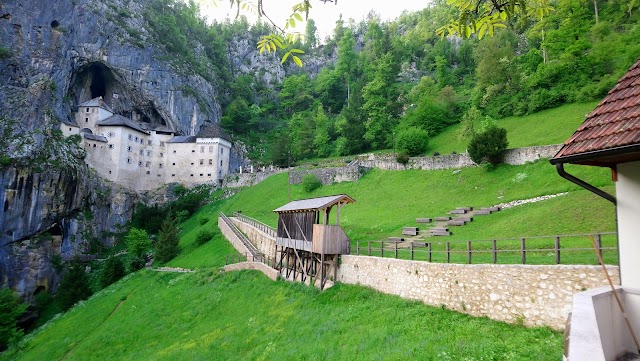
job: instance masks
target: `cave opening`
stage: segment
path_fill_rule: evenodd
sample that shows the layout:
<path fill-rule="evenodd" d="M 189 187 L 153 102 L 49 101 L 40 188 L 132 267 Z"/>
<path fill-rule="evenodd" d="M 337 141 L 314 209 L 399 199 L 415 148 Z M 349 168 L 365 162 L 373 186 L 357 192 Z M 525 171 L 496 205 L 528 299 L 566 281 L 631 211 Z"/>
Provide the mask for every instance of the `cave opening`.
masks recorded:
<path fill-rule="evenodd" d="M 62 227 L 58 224 L 56 224 L 48 230 L 48 233 L 52 236 L 61 236 L 63 235 L 63 231 Z"/>
<path fill-rule="evenodd" d="M 57 20 L 53 20 L 50 25 L 51 27 L 51 28 L 55 29 L 59 27 L 60 24 L 59 23 Z"/>
<path fill-rule="evenodd" d="M 104 98 L 106 94 L 111 75 L 108 68 L 102 64 L 98 63 L 95 63 L 90 66 L 89 71 L 92 77 L 90 88 L 91 94 L 91 98 L 102 97 Z"/>

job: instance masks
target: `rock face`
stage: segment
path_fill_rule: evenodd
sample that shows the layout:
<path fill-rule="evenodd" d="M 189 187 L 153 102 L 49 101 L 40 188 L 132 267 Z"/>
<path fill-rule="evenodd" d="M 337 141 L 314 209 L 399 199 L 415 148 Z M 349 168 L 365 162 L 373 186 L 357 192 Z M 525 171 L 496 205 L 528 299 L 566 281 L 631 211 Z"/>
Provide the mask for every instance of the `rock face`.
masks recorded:
<path fill-rule="evenodd" d="M 0 205 L 0 279 L 3 285 L 11 287 L 23 296 L 29 302 L 38 291 L 55 291 L 59 276 L 54 267 L 54 259 L 67 260 L 93 253 L 101 247 L 113 245 L 114 236 L 131 216 L 136 194 L 123 188 L 118 188 L 106 183 L 85 166 L 75 174 L 68 174 L 52 171 L 35 173 L 29 168 L 5 168 L 0 170 Z"/>
<path fill-rule="evenodd" d="M 0 108 L 6 116 L 19 120 L 30 129 L 40 126 L 44 113 L 51 110 L 58 119 L 70 119 L 73 106 L 97 96 L 103 96 L 117 113 L 160 125 L 165 125 L 184 134 L 192 134 L 203 120 L 219 121 L 220 107 L 215 100 L 217 93 L 213 84 L 188 69 L 177 69 L 170 61 L 168 54 L 152 43 L 150 35 L 144 26 L 143 11 L 141 3 L 125 0 L 116 0 L 105 3 L 93 0 L 69 0 L 63 1 L 31 0 L 26 1 L 11 1 L 0 4 L 0 45 L 11 52 L 11 57 L 0 61 Z"/>

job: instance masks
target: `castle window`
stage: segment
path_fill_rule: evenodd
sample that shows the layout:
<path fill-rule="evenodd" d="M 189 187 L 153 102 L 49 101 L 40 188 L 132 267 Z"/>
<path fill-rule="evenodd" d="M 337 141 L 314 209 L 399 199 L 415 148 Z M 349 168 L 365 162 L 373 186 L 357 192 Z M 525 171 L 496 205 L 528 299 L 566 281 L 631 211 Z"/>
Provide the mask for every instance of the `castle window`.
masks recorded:
<path fill-rule="evenodd" d="M 130 146 L 128 146 L 127 149 L 128 152 L 131 152 L 132 151 L 132 147 Z"/>
<path fill-rule="evenodd" d="M 113 171 L 109 170 L 109 174 L 112 174 L 112 172 Z"/>
<path fill-rule="evenodd" d="M 146 171 L 146 174 L 150 174 L 150 171 Z"/>
<path fill-rule="evenodd" d="M 163 164 L 159 164 L 159 168 L 162 168 L 163 166 Z"/>
<path fill-rule="evenodd" d="M 109 144 L 109 148 L 112 149 L 114 148 L 114 145 L 113 144 Z"/>
<path fill-rule="evenodd" d="M 133 136 L 130 134 L 128 134 L 128 140 L 132 140 Z"/>
<path fill-rule="evenodd" d="M 191 161 L 191 165 L 194 165 L 193 161 L 192 163 Z"/>
<path fill-rule="evenodd" d="M 142 150 L 140 150 L 139 153 L 140 155 L 144 155 L 144 151 Z"/>
<path fill-rule="evenodd" d="M 149 150 L 147 150 L 146 153 L 147 156 L 151 156 L 151 151 Z"/>
<path fill-rule="evenodd" d="M 96 144 L 93 144 L 94 149 L 96 146 Z"/>
<path fill-rule="evenodd" d="M 213 146 L 209 146 L 209 152 L 213 152 L 214 151 L 214 147 Z"/>
<path fill-rule="evenodd" d="M 213 159 L 209 159 L 209 165 L 213 165 Z"/>
<path fill-rule="evenodd" d="M 162 157 L 163 157 L 163 153 L 160 153 L 159 156 Z"/>
<path fill-rule="evenodd" d="M 202 165 L 204 164 L 204 160 L 202 158 L 200 161 L 199 159 L 199 164 Z"/>
<path fill-rule="evenodd" d="M 146 162 L 145 166 L 148 168 L 149 167 L 150 167 L 151 162 Z"/>
<path fill-rule="evenodd" d="M 165 145 L 165 144 L 162 140 L 160 143 L 161 148 L 162 147 L 166 146 Z"/>
<path fill-rule="evenodd" d="M 177 165 L 175 164 L 177 163 L 172 163 L 173 166 Z"/>
<path fill-rule="evenodd" d="M 136 137 L 138 136 L 134 137 L 134 141 L 137 142 L 138 141 L 138 137 Z"/>
<path fill-rule="evenodd" d="M 159 174 L 157 174 L 157 177 L 161 177 L 161 175 Z"/>
<path fill-rule="evenodd" d="M 223 162 L 221 159 L 220 164 L 221 168 L 223 166 Z"/>
<path fill-rule="evenodd" d="M 192 150 L 192 153 L 195 153 L 195 150 Z"/>
<path fill-rule="evenodd" d="M 127 158 L 127 163 L 130 164 L 131 162 L 131 158 Z"/>
<path fill-rule="evenodd" d="M 87 117 L 86 119 L 85 117 L 85 121 L 87 124 L 89 119 Z"/>
<path fill-rule="evenodd" d="M 208 177 L 211 177 L 211 174 L 207 174 Z"/>
<path fill-rule="evenodd" d="M 141 161 L 139 161 L 138 166 L 141 167 L 143 166 L 143 162 Z"/>
<path fill-rule="evenodd" d="M 175 177 L 175 174 L 170 175 L 173 177 Z"/>
<path fill-rule="evenodd" d="M 72 131 L 72 128 L 69 128 L 69 131 Z"/>
<path fill-rule="evenodd" d="M 205 147 L 203 146 L 200 147 L 200 152 L 203 153 L 204 153 L 205 149 Z"/>
<path fill-rule="evenodd" d="M 201 172 L 200 177 L 203 177 L 203 174 Z"/>
<path fill-rule="evenodd" d="M 195 175 L 191 174 L 189 175 L 192 177 Z"/>
<path fill-rule="evenodd" d="M 224 148 L 221 148 L 221 154 L 224 154 Z"/>
<path fill-rule="evenodd" d="M 173 150 L 173 154 L 176 154 L 176 150 Z"/>
<path fill-rule="evenodd" d="M 148 140 L 148 145 L 152 145 L 152 141 L 150 140 Z"/>
<path fill-rule="evenodd" d="M 90 108 L 86 108 L 85 112 L 88 113 L 90 112 Z"/>

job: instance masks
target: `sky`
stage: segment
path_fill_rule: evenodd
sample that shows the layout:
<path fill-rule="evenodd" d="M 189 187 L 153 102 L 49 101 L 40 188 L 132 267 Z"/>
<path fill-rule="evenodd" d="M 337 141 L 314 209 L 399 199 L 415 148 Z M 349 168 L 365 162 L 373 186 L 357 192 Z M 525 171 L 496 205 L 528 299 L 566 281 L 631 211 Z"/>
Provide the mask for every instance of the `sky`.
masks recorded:
<path fill-rule="evenodd" d="M 341 14 L 345 24 L 350 17 L 357 22 L 365 18 L 370 11 L 374 10 L 384 20 L 391 20 L 396 18 L 405 10 L 411 11 L 420 10 L 428 5 L 428 0 L 370 0 L 366 1 L 356 0 L 338 0 L 337 4 L 329 2 L 325 3 L 321 0 L 311 0 L 312 8 L 308 16 L 315 21 L 319 38 L 323 40 L 327 36 L 332 34 L 336 22 Z M 283 27 L 287 18 L 291 15 L 293 5 L 301 2 L 301 0 L 263 0 L 263 5 L 268 16 L 278 25 Z M 211 19 L 223 20 L 228 17 L 232 19 L 236 16 L 236 8 L 229 10 L 229 0 L 218 0 L 218 5 L 214 7 L 205 5 L 202 9 L 202 13 Z M 304 33 L 305 24 L 296 25 L 295 31 Z M 255 17 L 245 12 L 250 21 Z M 200 3 L 211 3 L 211 0 L 205 0 Z"/>

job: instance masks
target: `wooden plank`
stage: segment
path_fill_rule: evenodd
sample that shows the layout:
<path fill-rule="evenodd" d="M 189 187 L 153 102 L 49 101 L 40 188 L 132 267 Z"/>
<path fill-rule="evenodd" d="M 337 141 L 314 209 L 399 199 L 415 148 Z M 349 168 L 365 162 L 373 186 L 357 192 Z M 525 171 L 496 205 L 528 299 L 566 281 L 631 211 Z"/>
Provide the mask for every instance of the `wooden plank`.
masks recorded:
<path fill-rule="evenodd" d="M 430 233 L 431 236 L 449 236 L 453 233 L 446 231 L 444 232 L 438 232 Z"/>
<path fill-rule="evenodd" d="M 456 209 L 469 211 L 473 211 L 473 207 L 457 207 Z"/>
<path fill-rule="evenodd" d="M 404 238 L 398 237 L 389 237 L 388 240 L 390 242 L 398 243 L 399 242 L 404 242 Z"/>
<path fill-rule="evenodd" d="M 449 226 L 463 226 L 467 223 L 464 221 L 460 221 L 462 220 L 453 219 L 455 220 L 448 221 L 446 224 Z"/>
<path fill-rule="evenodd" d="M 449 210 L 449 214 L 466 214 L 467 212 L 467 210 L 463 209 L 455 209 L 450 211 Z"/>
<path fill-rule="evenodd" d="M 447 216 L 442 216 L 440 217 L 435 217 L 435 221 L 448 221 L 452 219 L 451 217 Z"/>
<path fill-rule="evenodd" d="M 501 210 L 502 209 L 498 206 L 493 206 L 495 207 L 490 207 L 486 208 L 493 212 L 497 212 Z"/>
<path fill-rule="evenodd" d="M 416 218 L 416 223 L 431 223 L 432 221 L 432 219 L 430 218 Z"/>
<path fill-rule="evenodd" d="M 475 212 L 475 215 L 488 215 L 492 213 L 492 211 L 488 209 L 484 209 L 484 208 Z"/>
<path fill-rule="evenodd" d="M 419 228 L 417 227 L 404 227 L 402 233 L 404 235 L 406 235 L 415 236 L 419 234 Z"/>
<path fill-rule="evenodd" d="M 431 228 L 430 227 L 429 232 L 434 232 L 447 231 L 449 230 L 448 227 L 437 227 L 433 228 Z"/>
<path fill-rule="evenodd" d="M 462 217 L 458 217 L 452 220 L 454 220 L 463 221 L 467 223 L 471 222 L 473 221 L 473 217 L 468 216 L 464 216 Z"/>

